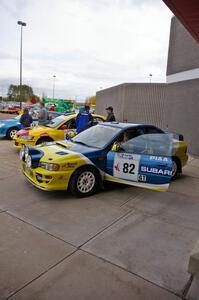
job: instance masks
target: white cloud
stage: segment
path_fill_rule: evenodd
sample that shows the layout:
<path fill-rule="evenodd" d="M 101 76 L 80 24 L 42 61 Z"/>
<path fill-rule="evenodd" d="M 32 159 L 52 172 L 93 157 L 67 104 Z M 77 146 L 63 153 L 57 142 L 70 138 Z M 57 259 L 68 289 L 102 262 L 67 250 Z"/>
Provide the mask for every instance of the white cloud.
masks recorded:
<path fill-rule="evenodd" d="M 20 19 L 28 23 L 24 29 L 23 76 L 24 83 L 30 84 L 36 92 L 46 91 L 51 97 L 52 85 L 52 75 L 56 73 L 56 95 L 64 97 L 73 97 L 77 96 L 81 98 L 93 94 L 101 87 L 106 87 L 125 82 L 142 81 L 148 81 L 149 72 L 153 74 L 154 81 L 165 81 L 167 53 L 171 13 L 162 1 L 156 0 L 81 0 L 42 0 L 38 1 L 30 0 L 9 0 L 11 1 L 1 0 L 0 5 L 0 32 L 1 38 L 0 67 L 0 85 L 5 82 L 10 83 L 17 82 L 19 73 L 19 45 L 20 31 L 16 21 Z"/>

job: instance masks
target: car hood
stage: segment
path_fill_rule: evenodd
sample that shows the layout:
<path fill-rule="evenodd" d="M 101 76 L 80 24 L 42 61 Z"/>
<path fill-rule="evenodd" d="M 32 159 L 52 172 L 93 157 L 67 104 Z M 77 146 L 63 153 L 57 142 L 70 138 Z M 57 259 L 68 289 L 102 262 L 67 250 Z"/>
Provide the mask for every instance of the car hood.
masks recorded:
<path fill-rule="evenodd" d="M 19 131 L 18 130 L 18 134 L 17 132 L 18 136 L 27 135 L 36 136 L 41 134 L 44 133 L 48 132 L 51 129 L 44 126 L 37 126 L 34 128 L 29 128 L 23 129 Z"/>
<path fill-rule="evenodd" d="M 56 151 L 60 151 L 68 153 L 75 152 L 82 154 L 93 153 L 97 153 L 95 152 L 103 151 L 101 149 L 90 147 L 79 144 L 74 143 L 70 141 L 69 141 L 61 140 L 63 141 L 51 142 L 46 145 L 42 145 L 37 147 L 37 148 L 41 148 L 41 150 L 45 152 L 45 151 L 49 152 L 48 151 L 56 153 Z"/>
<path fill-rule="evenodd" d="M 91 159 L 94 157 L 98 156 L 104 150 L 89 147 L 65 141 L 58 141 L 56 142 L 51 142 L 46 145 L 40 145 L 36 147 L 39 151 L 40 149 L 43 154 L 42 161 L 50 161 L 48 160 L 55 161 L 59 160 L 57 161 L 65 160 L 66 158 L 71 159 L 72 156 L 82 155 L 86 157 Z"/>
<path fill-rule="evenodd" d="M 4 120 L 0 120 L 0 124 L 3 124 L 1 123 L 9 125 L 10 124 L 17 124 L 20 122 L 18 120 L 12 119 L 8 119 Z"/>

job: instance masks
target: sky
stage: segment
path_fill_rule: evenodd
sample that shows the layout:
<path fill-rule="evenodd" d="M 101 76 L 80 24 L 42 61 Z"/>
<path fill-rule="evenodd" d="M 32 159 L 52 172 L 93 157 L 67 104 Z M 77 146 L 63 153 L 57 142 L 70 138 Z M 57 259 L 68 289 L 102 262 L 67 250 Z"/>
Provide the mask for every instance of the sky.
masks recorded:
<path fill-rule="evenodd" d="M 152 82 L 165 82 L 170 25 L 172 14 L 161 0 L 8 0 L 0 0 L 0 36 L 1 40 L 0 53 L 0 94 L 6 95 L 9 84 L 19 84 L 20 27 L 17 23 L 18 19 L 26 22 L 27 26 L 23 28 L 23 83 L 32 86 L 34 93 L 40 95 L 45 94 L 50 98 L 53 93 L 53 75 L 55 75 L 55 97 L 83 100 L 88 96 L 95 95 L 96 91 L 122 83 L 133 82 L 149 82 L 150 74 L 152 74 Z"/>

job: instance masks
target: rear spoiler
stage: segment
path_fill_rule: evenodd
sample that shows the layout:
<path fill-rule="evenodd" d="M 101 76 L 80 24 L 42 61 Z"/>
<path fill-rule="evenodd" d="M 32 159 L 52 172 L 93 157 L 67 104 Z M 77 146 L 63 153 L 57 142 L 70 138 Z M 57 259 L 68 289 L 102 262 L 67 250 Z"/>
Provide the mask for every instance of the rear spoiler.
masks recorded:
<path fill-rule="evenodd" d="M 184 141 L 184 136 L 182 134 L 175 132 L 166 132 L 167 136 L 168 134 L 170 138 L 175 139 L 179 141 Z"/>

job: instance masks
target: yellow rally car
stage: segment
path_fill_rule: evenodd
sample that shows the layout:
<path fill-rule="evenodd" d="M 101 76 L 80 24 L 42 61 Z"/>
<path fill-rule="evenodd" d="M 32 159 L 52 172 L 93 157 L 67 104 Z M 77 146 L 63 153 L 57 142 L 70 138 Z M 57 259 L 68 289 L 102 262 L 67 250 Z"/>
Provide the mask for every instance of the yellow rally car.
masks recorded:
<path fill-rule="evenodd" d="M 20 156 L 22 161 L 22 171 L 32 184 L 39 188 L 46 190 L 65 190 L 69 189 L 74 195 L 81 196 L 88 196 L 96 192 L 104 180 L 116 182 L 161 191 L 166 191 L 172 178 L 176 177 L 177 174 L 182 172 L 182 168 L 186 163 L 188 159 L 186 143 L 183 140 L 183 136 L 175 133 L 166 133 L 154 126 L 141 124 L 119 123 L 115 122 L 109 123 L 104 122 L 92 127 L 78 134 L 70 141 L 58 141 L 40 145 L 36 147 L 27 146 L 23 146 L 20 152 Z"/>
<path fill-rule="evenodd" d="M 19 131 L 17 133 L 14 137 L 14 144 L 17 148 L 21 148 L 23 144 L 24 145 L 28 145 L 33 146 L 38 145 L 45 142 L 49 142 L 53 141 L 66 139 L 67 135 L 72 131 L 76 132 L 75 131 L 76 127 L 76 123 L 75 121 L 77 114 L 72 114 L 68 115 L 62 115 L 53 119 L 48 124 L 34 127 L 32 128 L 26 128 Z M 94 125 L 99 124 L 97 123 L 101 122 L 105 121 L 105 117 L 101 115 L 93 114 L 93 121 Z"/>

